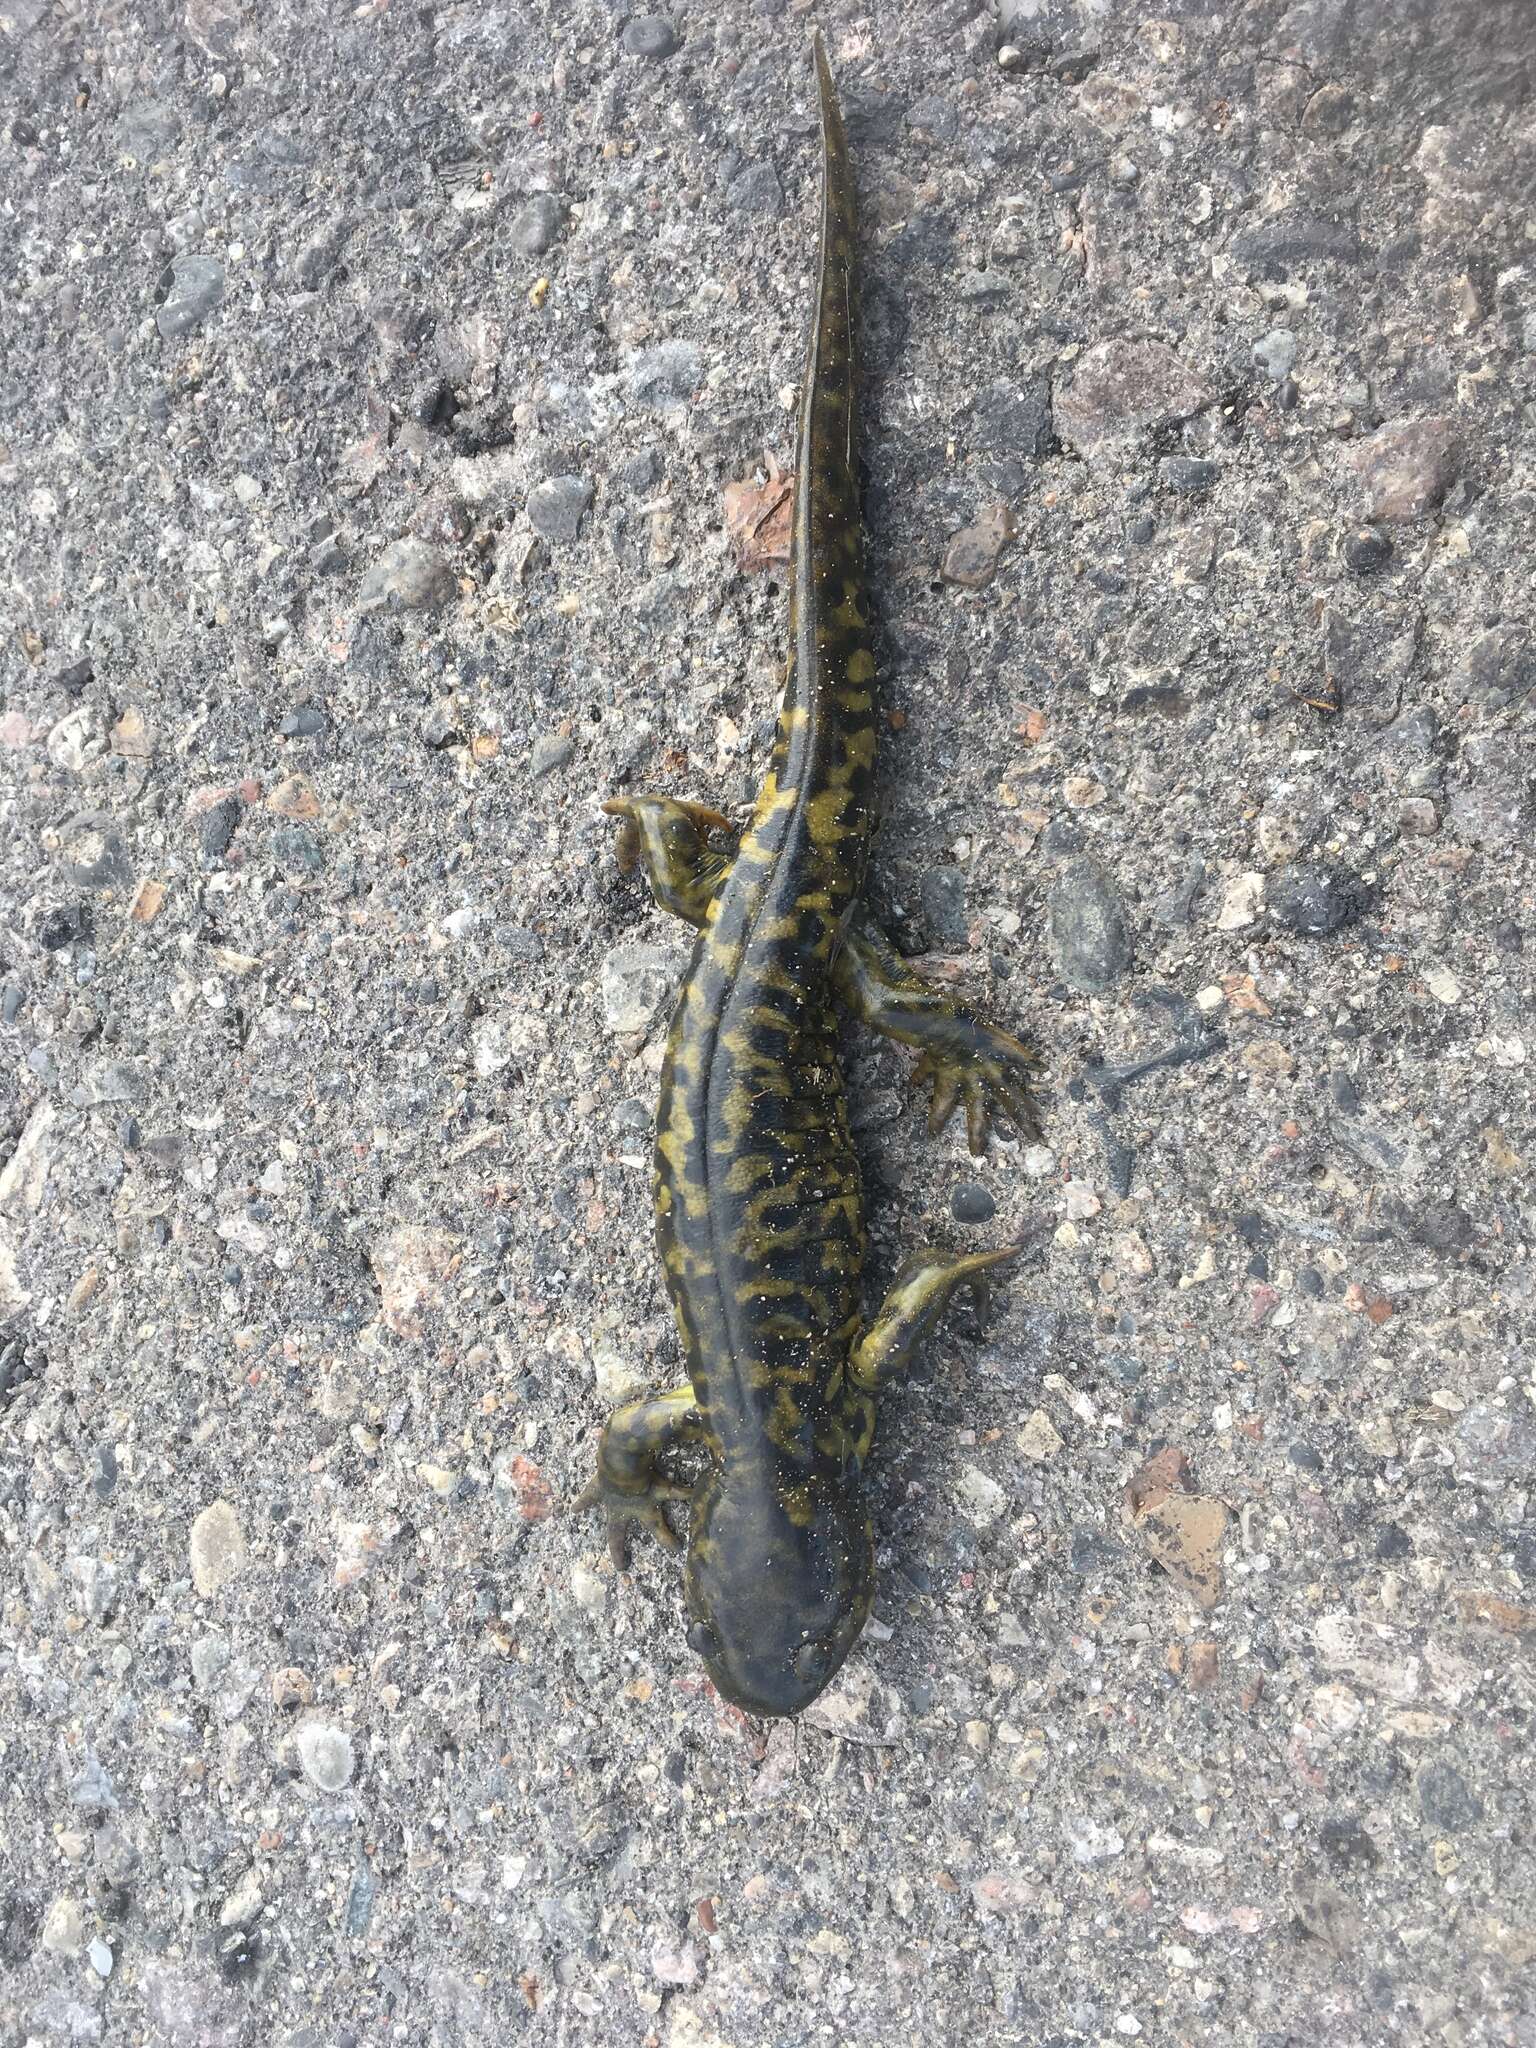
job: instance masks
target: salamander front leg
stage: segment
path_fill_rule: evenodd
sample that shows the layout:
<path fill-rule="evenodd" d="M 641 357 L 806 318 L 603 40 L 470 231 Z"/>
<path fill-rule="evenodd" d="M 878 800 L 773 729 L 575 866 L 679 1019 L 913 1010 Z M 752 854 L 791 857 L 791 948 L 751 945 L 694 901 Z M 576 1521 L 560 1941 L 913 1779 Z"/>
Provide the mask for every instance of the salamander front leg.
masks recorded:
<path fill-rule="evenodd" d="M 658 796 L 639 795 L 606 801 L 602 809 L 624 820 L 616 848 L 620 869 L 627 873 L 641 865 L 658 907 L 700 928 L 705 922 L 709 904 L 730 865 L 731 855 L 709 847 L 707 835 L 713 830 L 732 831 L 731 822 L 707 807 Z"/>
<path fill-rule="evenodd" d="M 618 1570 L 627 1570 L 632 1525 L 639 1524 L 670 1550 L 681 1546 L 660 1505 L 663 1501 L 690 1498 L 693 1487 L 668 1479 L 659 1471 L 657 1459 L 675 1446 L 697 1440 L 702 1425 L 692 1387 L 687 1385 L 663 1395 L 642 1397 L 615 1410 L 605 1424 L 599 1445 L 596 1475 L 573 1504 L 573 1513 L 600 1507 L 606 1509 L 609 1551 Z"/>
<path fill-rule="evenodd" d="M 979 1320 L 985 1321 L 991 1294 L 987 1270 L 1020 1255 L 1025 1246 L 1014 1245 L 990 1252 L 958 1256 L 927 1247 L 913 1254 L 903 1264 L 878 1315 L 853 1348 L 850 1377 L 862 1393 L 875 1394 L 909 1366 L 921 1341 L 932 1331 L 954 1291 L 965 1285 L 971 1289 Z"/>
<path fill-rule="evenodd" d="M 914 1080 L 933 1084 L 928 1130 L 935 1135 L 945 1126 L 958 1103 L 963 1101 L 970 1151 L 983 1153 L 991 1119 L 1009 1120 L 1023 1137 L 1039 1136 L 1038 1118 L 1027 1091 L 1029 1073 L 1039 1062 L 1026 1045 L 986 1024 L 914 975 L 884 936 L 869 926 L 851 928 L 833 973 L 838 998 L 857 1016 L 879 1032 L 921 1051 Z"/>

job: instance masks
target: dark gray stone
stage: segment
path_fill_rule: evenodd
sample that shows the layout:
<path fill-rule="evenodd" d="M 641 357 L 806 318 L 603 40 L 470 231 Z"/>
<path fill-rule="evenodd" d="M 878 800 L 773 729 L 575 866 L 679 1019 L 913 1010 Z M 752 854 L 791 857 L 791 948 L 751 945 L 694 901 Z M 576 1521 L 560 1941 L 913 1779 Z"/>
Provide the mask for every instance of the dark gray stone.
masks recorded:
<path fill-rule="evenodd" d="M 1483 1803 L 1470 1788 L 1460 1770 L 1447 1761 L 1434 1761 L 1423 1766 L 1416 1775 L 1415 1786 L 1421 1811 L 1427 1824 L 1447 1834 L 1458 1834 L 1475 1825 L 1484 1815 Z"/>
<path fill-rule="evenodd" d="M 1207 459 L 1175 456 L 1163 458 L 1159 463 L 1159 473 L 1166 487 L 1182 495 L 1197 495 L 1211 489 L 1219 480 L 1221 471 L 1218 464 Z"/>
<path fill-rule="evenodd" d="M 624 48 L 631 54 L 653 61 L 661 61 L 674 53 L 679 46 L 677 33 L 670 20 L 658 15 L 643 15 L 632 18 L 625 26 L 622 39 Z"/>
<path fill-rule="evenodd" d="M 1279 217 L 1235 234 L 1229 249 L 1234 262 L 1249 275 L 1284 275 L 1309 264 L 1328 262 L 1351 265 L 1359 263 L 1365 253 L 1355 227 L 1350 222 L 1312 215 L 1296 214 Z"/>
<path fill-rule="evenodd" d="M 162 338 L 177 341 L 196 328 L 221 303 L 224 293 L 225 276 L 223 264 L 211 256 L 187 253 L 176 257 L 172 264 L 165 297 L 156 314 L 156 323 Z"/>
<path fill-rule="evenodd" d="M 992 455 L 1033 460 L 1047 455 L 1055 445 L 1049 376 L 1042 372 L 1022 387 L 1010 380 L 1000 378 L 982 389 L 971 404 L 972 436 L 978 449 Z"/>
<path fill-rule="evenodd" d="M 956 1221 L 967 1224 L 985 1223 L 995 1214 L 996 1204 L 990 1192 L 978 1182 L 963 1182 L 956 1187 L 951 1198 L 951 1212 Z"/>
<path fill-rule="evenodd" d="M 967 934 L 965 873 L 955 866 L 928 870 L 920 880 L 919 891 L 924 922 L 932 941 L 951 944 L 964 943 Z"/>
<path fill-rule="evenodd" d="M 1095 994 L 1110 988 L 1128 969 L 1132 956 L 1132 940 L 1124 910 L 1111 875 L 1099 861 L 1086 857 L 1070 861 L 1050 891 L 1048 910 L 1052 948 L 1060 973 L 1073 987 Z"/>
<path fill-rule="evenodd" d="M 514 217 L 508 231 L 508 237 L 514 248 L 530 256 L 545 253 L 556 241 L 564 224 L 565 210 L 558 197 L 549 193 L 539 193 L 527 200 Z"/>
<path fill-rule="evenodd" d="M 527 505 L 528 517 L 536 532 L 547 539 L 570 543 L 577 539 L 583 518 L 592 499 L 594 487 L 585 479 L 570 474 L 545 480 L 530 493 Z"/>
<path fill-rule="evenodd" d="M 733 211 L 757 215 L 766 218 L 778 218 L 785 210 L 784 193 L 776 168 L 768 161 L 749 164 L 731 180 L 726 192 L 726 203 Z"/>
<path fill-rule="evenodd" d="M 1371 890 L 1358 876 L 1341 869 L 1312 864 L 1290 864 L 1276 872 L 1268 881 L 1265 892 L 1266 905 L 1273 919 L 1300 937 L 1330 936 L 1358 919 L 1370 904 Z"/>
<path fill-rule="evenodd" d="M 206 860 L 217 860 L 226 852 L 243 815 L 244 807 L 239 796 L 229 795 L 220 799 L 211 806 L 204 816 L 200 832 L 201 851 Z"/>

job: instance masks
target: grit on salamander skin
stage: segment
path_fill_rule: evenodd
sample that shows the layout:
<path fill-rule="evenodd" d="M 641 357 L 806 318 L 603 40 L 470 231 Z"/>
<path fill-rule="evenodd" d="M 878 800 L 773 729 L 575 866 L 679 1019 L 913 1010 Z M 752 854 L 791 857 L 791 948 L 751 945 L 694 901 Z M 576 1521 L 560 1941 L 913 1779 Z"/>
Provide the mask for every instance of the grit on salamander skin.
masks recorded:
<path fill-rule="evenodd" d="M 825 152 L 819 274 L 801 401 L 792 544 L 791 651 L 772 757 L 749 827 L 732 854 L 709 844 L 728 822 L 702 806 L 646 795 L 617 800 L 622 864 L 642 863 L 657 903 L 700 928 L 668 1036 L 661 1080 L 653 1182 L 659 1250 L 687 1361 L 687 1384 L 617 1409 L 603 1429 L 596 1477 L 576 1505 L 606 1507 L 614 1559 L 623 1568 L 633 1522 L 675 1547 L 662 1502 L 691 1501 L 686 1573 L 690 1641 L 724 1697 L 758 1715 L 796 1715 L 827 1685 L 858 1636 L 872 1603 L 874 1540 L 861 1486 L 880 1386 L 901 1370 L 958 1285 L 985 1296 L 985 1272 L 1019 1247 L 960 1257 L 926 1248 L 906 1260 L 880 1312 L 866 1324 L 861 1291 L 866 1236 L 836 1043 L 838 1005 L 921 1053 L 937 1130 L 963 1097 L 971 1146 L 983 1149 L 990 1112 L 1034 1132 L 1024 1081 L 1031 1054 L 912 976 L 888 942 L 857 918 L 874 821 L 876 737 L 875 661 L 865 608 L 856 458 L 854 326 L 855 201 L 846 138 L 820 35 L 813 38 Z M 664 1453 L 690 1443 L 708 1454 L 703 1478 L 690 1488 L 665 1474 Z"/>

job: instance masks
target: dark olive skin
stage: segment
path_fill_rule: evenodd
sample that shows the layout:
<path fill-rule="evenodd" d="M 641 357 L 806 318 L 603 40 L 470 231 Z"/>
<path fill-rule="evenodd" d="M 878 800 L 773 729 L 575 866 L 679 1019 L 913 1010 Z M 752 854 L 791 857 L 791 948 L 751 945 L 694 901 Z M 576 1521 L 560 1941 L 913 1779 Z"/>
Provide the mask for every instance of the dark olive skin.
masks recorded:
<path fill-rule="evenodd" d="M 595 1478 L 576 1505 L 606 1508 L 614 1557 L 623 1568 L 633 1523 L 676 1545 L 662 1502 L 691 1500 L 687 1564 L 688 1638 L 721 1695 L 752 1715 L 796 1716 L 828 1685 L 863 1628 L 874 1592 L 873 1539 L 861 1487 L 880 1387 L 902 1370 L 958 1285 L 983 1293 L 985 1270 L 1018 1248 L 960 1257 L 925 1249 L 908 1258 L 876 1317 L 863 1315 L 865 1228 L 836 1044 L 840 1007 L 922 1054 L 936 1130 L 962 1100 L 971 1144 L 983 1150 L 989 1115 L 1001 1114 L 1032 1134 L 1027 1048 L 922 983 L 858 913 L 874 822 L 877 715 L 875 658 L 866 613 L 855 450 L 854 188 L 836 95 L 819 36 L 814 39 L 825 148 L 819 279 L 802 397 L 792 539 L 791 655 L 771 761 L 749 825 L 732 853 L 711 842 L 728 822 L 703 806 L 641 794 L 605 806 L 621 818 L 620 864 L 642 868 L 657 903 L 700 931 L 668 1037 L 661 1078 L 653 1185 L 660 1256 L 688 1366 L 686 1385 L 624 1405 L 605 1424 Z M 667 1455 L 690 1445 L 706 1453 L 705 1475 L 692 1487 L 667 1475 Z"/>

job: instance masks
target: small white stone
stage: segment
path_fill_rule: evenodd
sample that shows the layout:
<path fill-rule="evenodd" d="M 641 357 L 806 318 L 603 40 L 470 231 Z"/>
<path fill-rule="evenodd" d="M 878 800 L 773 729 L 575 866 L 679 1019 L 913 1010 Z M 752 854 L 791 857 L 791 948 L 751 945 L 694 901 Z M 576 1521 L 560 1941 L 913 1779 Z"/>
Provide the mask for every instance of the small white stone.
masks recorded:
<path fill-rule="evenodd" d="M 1449 969 L 1442 966 L 1431 969 L 1426 978 L 1427 984 L 1432 995 L 1445 1006 L 1453 1005 L 1461 1000 L 1462 992 L 1460 985 Z"/>
<path fill-rule="evenodd" d="M 235 1890 L 228 1895 L 220 1909 L 219 1924 L 223 1927 L 241 1927 L 251 1924 L 260 1915 L 263 1899 L 256 1871 L 251 1870 L 246 1873 Z"/>
<path fill-rule="evenodd" d="M 193 1580 L 199 1594 L 206 1598 L 214 1596 L 239 1575 L 248 1560 L 245 1541 L 235 1509 L 227 1502 L 218 1499 L 195 1518 L 190 1531 L 189 1552 Z"/>
<path fill-rule="evenodd" d="M 1064 1446 L 1064 1440 L 1044 1409 L 1035 1409 L 1017 1437 L 1018 1446 L 1024 1456 L 1033 1462 L 1042 1463 L 1055 1456 Z"/>
<path fill-rule="evenodd" d="M 313 1722 L 301 1729 L 297 1739 L 300 1761 L 306 1777 L 321 1791 L 332 1793 L 341 1791 L 350 1781 L 355 1767 L 351 1737 L 345 1730 L 323 1722 Z"/>
<path fill-rule="evenodd" d="M 1260 873 L 1246 872 L 1236 877 L 1228 887 L 1217 921 L 1217 929 L 1224 931 L 1233 931 L 1247 927 L 1256 921 L 1264 895 L 1264 878 Z"/>
<path fill-rule="evenodd" d="M 66 1956 L 78 1955 L 84 1942 L 84 1928 L 81 1908 L 75 1900 L 62 1896 L 50 1906 L 44 1921 L 41 1938 L 43 1947 L 51 1953 Z"/>
<path fill-rule="evenodd" d="M 578 1563 L 572 1567 L 570 1578 L 571 1588 L 577 1603 L 589 1611 L 598 1612 L 607 1604 L 607 1586 L 603 1579 L 583 1564 Z"/>
<path fill-rule="evenodd" d="M 645 1377 L 632 1362 L 609 1345 L 600 1344 L 594 1347 L 591 1359 L 595 1391 L 604 1403 L 614 1406 L 645 1386 Z"/>
<path fill-rule="evenodd" d="M 967 1466 L 962 1471 L 958 1488 L 962 1510 L 977 1527 L 986 1527 L 998 1519 L 1006 1504 L 1006 1495 L 1002 1487 L 976 1466 Z"/>
<path fill-rule="evenodd" d="M 111 1976 L 115 1959 L 112 1949 L 106 1941 L 99 1936 L 92 1938 L 88 1946 L 87 1953 L 92 1969 L 104 1981 Z"/>
<path fill-rule="evenodd" d="M 1113 1827 L 1079 1815 L 1068 1820 L 1066 1830 L 1073 1860 L 1084 1866 L 1112 1860 L 1123 1853 L 1126 1841 Z"/>

